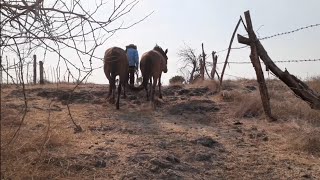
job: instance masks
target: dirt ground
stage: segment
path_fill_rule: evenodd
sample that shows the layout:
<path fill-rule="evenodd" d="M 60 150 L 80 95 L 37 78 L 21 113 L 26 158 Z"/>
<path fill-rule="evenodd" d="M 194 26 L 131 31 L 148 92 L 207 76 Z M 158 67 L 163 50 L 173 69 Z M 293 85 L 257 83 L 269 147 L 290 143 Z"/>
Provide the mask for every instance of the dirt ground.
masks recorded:
<path fill-rule="evenodd" d="M 58 85 L 28 86 L 26 91 L 27 101 L 27 108 L 24 120 L 20 126 L 21 120 L 24 114 L 24 103 L 22 90 L 12 86 L 2 87 L 1 102 L 1 179 L 320 179 L 320 142 L 319 137 L 320 113 L 312 110 L 306 114 L 293 109 L 294 114 L 288 116 L 277 108 L 273 108 L 278 118 L 278 122 L 270 122 L 265 119 L 259 99 L 257 85 L 249 81 L 226 87 L 222 92 L 218 92 L 214 86 L 203 85 L 191 86 L 168 86 L 163 88 L 163 100 L 156 98 L 156 109 L 152 110 L 150 102 L 146 101 L 145 92 L 134 93 L 129 91 L 126 99 L 121 98 L 120 105 L 120 110 L 116 110 L 115 105 L 107 103 L 107 86 L 91 84 L 81 85 L 71 96 L 69 92 L 75 86 L 64 84 Z M 272 86 L 271 92 L 271 103 L 281 101 L 281 95 L 277 95 L 277 86 Z M 68 101 L 72 120 L 82 128 L 82 132 L 76 131 L 66 105 Z M 286 89 L 280 92 L 294 99 L 298 99 Z M 242 104 L 249 101 L 252 94 L 257 103 Z M 241 96 L 249 97 L 242 100 L 237 100 Z M 309 148 L 300 145 L 304 141 Z M 16 136 L 12 139 L 19 126 L 20 128 Z M 249 111 L 242 109 L 250 106 Z M 240 92 L 239 97 L 235 93 Z"/>

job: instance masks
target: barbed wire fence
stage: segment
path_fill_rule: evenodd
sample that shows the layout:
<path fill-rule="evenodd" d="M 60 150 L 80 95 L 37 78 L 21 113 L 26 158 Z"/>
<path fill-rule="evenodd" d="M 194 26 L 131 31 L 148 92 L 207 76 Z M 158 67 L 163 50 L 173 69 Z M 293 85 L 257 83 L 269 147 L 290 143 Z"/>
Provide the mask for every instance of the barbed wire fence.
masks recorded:
<path fill-rule="evenodd" d="M 301 31 L 313 28 L 320 27 L 320 23 L 315 23 L 317 24 L 313 24 L 294 29 L 294 30 L 278 33 L 268 36 L 262 37 L 257 39 L 261 41 L 272 39 L 278 37 L 292 34 Z M 272 62 L 276 63 L 296 63 L 315 62 L 320 62 L 320 58 L 316 58 L 312 59 L 301 59 L 281 60 L 276 60 Z M 251 64 L 251 62 L 250 60 L 247 60 L 243 61 L 228 61 L 227 64 Z M 212 53 L 205 57 L 206 63 L 209 67 L 212 66 L 212 61 L 209 61 L 209 59 L 213 58 L 212 55 Z M 250 48 L 250 46 L 248 45 L 243 45 L 245 46 L 231 47 L 230 50 L 240 50 L 248 48 Z M 219 50 L 214 53 L 216 55 L 220 55 L 220 54 L 229 50 L 229 48 L 226 48 Z M 239 76 L 225 74 L 228 76 L 239 78 L 242 78 Z M 226 62 L 218 62 L 215 64 L 223 64 Z M 264 63 L 263 61 L 260 62 Z"/>

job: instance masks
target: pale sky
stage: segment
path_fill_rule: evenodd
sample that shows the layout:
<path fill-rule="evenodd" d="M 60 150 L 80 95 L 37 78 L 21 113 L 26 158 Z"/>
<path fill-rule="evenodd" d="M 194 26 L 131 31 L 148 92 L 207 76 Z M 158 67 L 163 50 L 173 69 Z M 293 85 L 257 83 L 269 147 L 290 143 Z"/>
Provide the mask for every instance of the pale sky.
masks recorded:
<path fill-rule="evenodd" d="M 218 51 L 227 48 L 233 31 L 240 15 L 244 18 L 243 13 L 249 9 L 255 31 L 259 28 L 257 36 L 263 37 L 292 30 L 313 24 L 320 24 L 320 0 L 314 0 L 303 1 L 293 0 L 272 0 L 264 1 L 242 0 L 203 0 L 199 1 L 191 0 L 142 0 L 127 19 L 128 22 L 134 21 L 153 11 L 155 12 L 144 21 L 130 29 L 117 32 L 101 49 L 101 56 L 106 48 L 113 46 L 125 47 L 129 43 L 137 44 L 140 55 L 147 51 L 152 49 L 157 42 L 163 49 L 168 48 L 168 73 L 163 75 L 163 81 L 166 85 L 171 76 L 180 74 L 177 53 L 185 44 L 195 49 L 198 54 L 201 53 L 201 43 L 204 43 L 205 50 L 207 54 L 211 54 L 211 51 Z M 274 61 L 283 60 L 320 59 L 320 26 L 267 40 L 261 41 L 270 56 Z M 278 63 L 277 65 L 282 69 L 286 68 L 291 73 L 299 77 L 304 78 L 320 75 L 320 61 L 314 62 L 290 63 Z M 255 74 L 251 64 L 231 64 L 226 70 L 226 74 L 249 78 L 255 78 Z M 240 50 L 232 50 L 229 61 L 249 61 L 249 49 L 242 49 Z M 98 83 L 107 83 L 102 69 L 95 72 L 93 77 L 88 80 Z M 226 53 L 219 53 L 218 62 L 224 62 Z M 237 47 L 242 46 L 236 39 L 232 47 Z M 238 32 L 241 34 L 246 34 L 241 24 Z M 221 72 L 223 65 L 218 65 L 218 71 Z M 225 76 L 225 78 L 232 78 L 232 76 Z M 264 74 L 268 77 L 267 73 Z"/>
<path fill-rule="evenodd" d="M 250 10 L 253 26 L 259 37 L 264 37 L 287 31 L 291 31 L 301 27 L 320 23 L 320 0 L 315 0 L 301 1 L 295 0 L 270 0 L 266 1 L 248 0 L 149 0 L 140 0 L 140 2 L 124 20 L 129 24 L 144 17 L 151 12 L 154 11 L 152 15 L 142 22 L 129 29 L 119 31 L 97 50 L 95 56 L 103 57 L 105 50 L 113 46 L 124 47 L 132 42 L 137 45 L 140 57 L 143 53 L 152 49 L 157 43 L 164 49 L 168 48 L 168 73 L 164 74 L 162 81 L 164 84 L 168 84 L 168 80 L 175 75 L 181 75 L 178 70 L 181 66 L 177 54 L 179 49 L 183 48 L 185 44 L 195 49 L 197 54 L 201 54 L 201 43 L 204 43 L 205 50 L 206 54 L 211 54 L 212 51 L 219 51 L 227 48 L 233 31 L 240 16 L 244 17 L 243 12 Z M 262 41 L 262 43 L 270 56 L 274 61 L 283 60 L 320 59 L 320 26 L 319 26 L 294 33 Z M 314 76 L 320 76 L 320 61 L 314 62 L 290 63 L 276 63 L 283 71 L 285 67 L 291 73 L 303 79 Z M 244 78 L 255 78 L 255 74 L 251 64 L 231 64 L 227 68 L 225 78 L 234 78 L 231 75 Z M 248 49 L 232 50 L 230 56 L 229 61 L 249 61 L 250 50 Z M 97 69 L 89 79 L 89 82 L 99 83 L 103 84 L 108 83 L 102 69 Z M 219 54 L 218 63 L 225 62 L 226 51 Z M 246 33 L 242 25 L 240 25 L 238 33 L 245 35 Z M 243 46 L 235 39 L 233 47 Z M 102 61 L 94 61 L 95 67 L 102 65 Z M 223 65 L 219 64 L 218 69 L 219 75 Z M 266 71 L 264 76 L 268 77 Z"/>

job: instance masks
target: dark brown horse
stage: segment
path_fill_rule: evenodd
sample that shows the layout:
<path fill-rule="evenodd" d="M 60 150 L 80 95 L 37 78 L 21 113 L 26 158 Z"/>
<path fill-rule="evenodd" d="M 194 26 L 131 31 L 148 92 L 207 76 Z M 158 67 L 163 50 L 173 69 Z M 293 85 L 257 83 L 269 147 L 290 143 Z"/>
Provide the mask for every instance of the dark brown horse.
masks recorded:
<path fill-rule="evenodd" d="M 108 100 L 113 103 L 115 102 L 115 93 L 116 87 L 115 83 L 116 81 L 115 77 L 119 75 L 118 95 L 117 97 L 116 108 L 119 109 L 119 102 L 121 91 L 121 86 L 123 86 L 124 94 L 124 98 L 126 98 L 126 95 L 125 88 L 128 82 L 128 61 L 127 56 L 125 50 L 122 49 L 118 47 L 114 47 L 110 48 L 105 51 L 104 60 L 104 71 L 106 76 L 109 81 L 109 93 L 107 98 L 111 98 L 110 97 L 112 93 L 112 98 Z"/>
<path fill-rule="evenodd" d="M 151 100 L 153 103 L 154 99 L 154 95 L 156 86 L 158 83 L 159 89 L 159 96 L 160 100 L 162 98 L 161 87 L 161 78 L 162 72 L 167 73 L 167 61 L 168 59 L 167 54 L 168 50 L 163 51 L 163 50 L 160 46 L 156 45 L 153 50 L 147 52 L 142 55 L 140 63 L 141 75 L 142 73 L 143 80 L 142 84 L 138 87 L 131 87 L 131 89 L 136 90 L 140 90 L 145 89 L 147 94 L 147 100 L 149 100 L 148 81 L 152 82 L 151 85 Z"/>

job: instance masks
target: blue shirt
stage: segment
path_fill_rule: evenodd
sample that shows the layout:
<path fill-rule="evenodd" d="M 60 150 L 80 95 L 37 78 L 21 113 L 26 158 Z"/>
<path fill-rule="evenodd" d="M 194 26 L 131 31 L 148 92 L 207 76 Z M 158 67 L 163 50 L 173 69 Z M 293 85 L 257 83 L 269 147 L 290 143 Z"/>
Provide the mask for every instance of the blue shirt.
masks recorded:
<path fill-rule="evenodd" d="M 139 66 L 139 57 L 138 52 L 137 50 L 132 48 L 128 48 L 127 50 L 127 54 L 129 63 L 129 66 L 135 66 L 137 69 Z"/>

